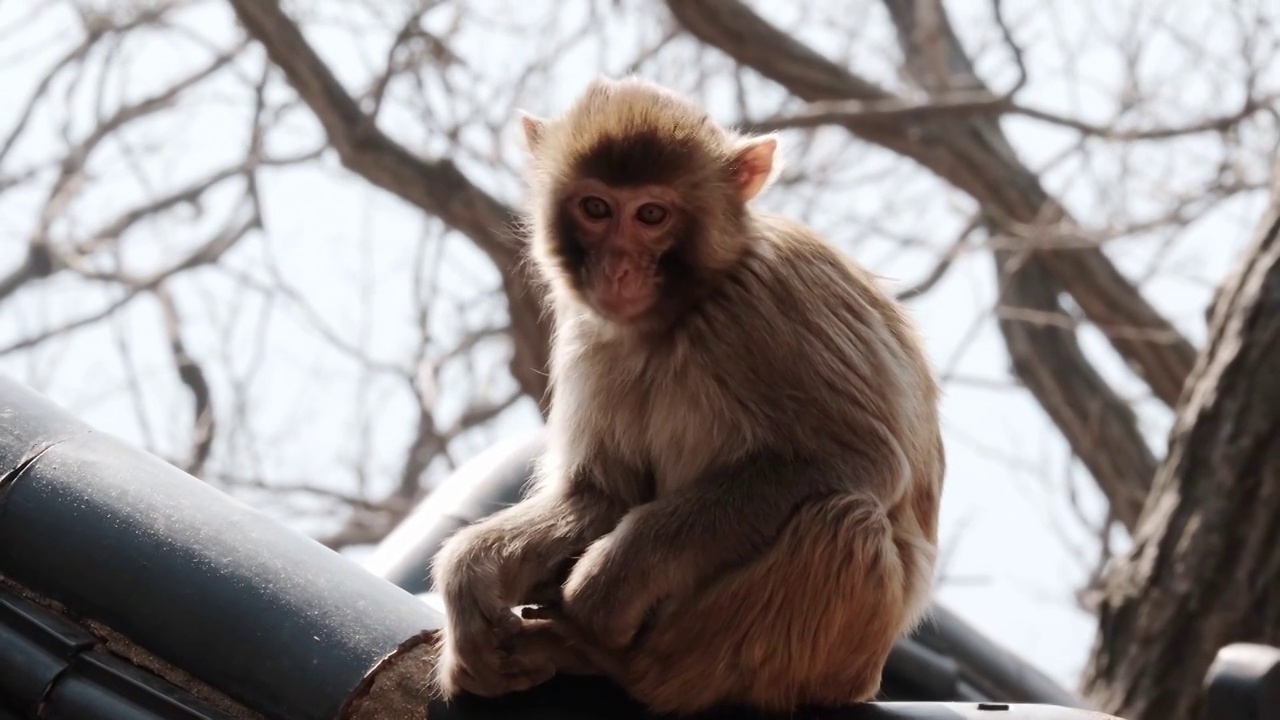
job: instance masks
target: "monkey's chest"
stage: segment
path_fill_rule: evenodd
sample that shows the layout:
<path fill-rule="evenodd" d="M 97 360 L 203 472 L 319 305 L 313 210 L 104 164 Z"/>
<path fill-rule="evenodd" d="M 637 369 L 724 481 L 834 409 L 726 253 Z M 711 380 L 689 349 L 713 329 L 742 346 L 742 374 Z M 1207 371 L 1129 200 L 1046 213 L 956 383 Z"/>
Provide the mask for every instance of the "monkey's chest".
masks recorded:
<path fill-rule="evenodd" d="M 630 432 L 631 443 L 622 437 L 616 439 L 627 446 L 619 447 L 625 455 L 652 471 L 657 496 L 664 496 L 698 479 L 716 462 L 738 454 L 748 445 L 749 438 L 729 398 L 713 384 L 686 381 L 678 377 L 665 380 L 658 380 L 625 389 L 620 402 L 614 405 L 618 429 L 624 433 Z"/>

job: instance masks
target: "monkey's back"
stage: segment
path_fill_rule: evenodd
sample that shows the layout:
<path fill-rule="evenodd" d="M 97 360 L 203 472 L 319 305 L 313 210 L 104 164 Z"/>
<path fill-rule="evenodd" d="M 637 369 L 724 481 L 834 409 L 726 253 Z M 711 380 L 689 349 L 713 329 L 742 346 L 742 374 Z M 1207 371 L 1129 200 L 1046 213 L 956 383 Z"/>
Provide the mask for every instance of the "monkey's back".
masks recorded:
<path fill-rule="evenodd" d="M 926 476 L 941 475 L 941 443 L 938 420 L 939 392 L 917 329 L 903 307 L 880 287 L 877 278 L 797 221 L 776 215 L 756 214 L 758 241 L 732 274 L 681 331 L 681 353 L 700 357 L 700 364 L 735 401 L 747 424 L 769 431 L 767 440 L 815 453 L 867 452 L 867 440 L 884 432 L 909 446 L 903 450 Z"/>
<path fill-rule="evenodd" d="M 691 711 L 722 702 L 739 702 L 783 711 L 798 704 L 839 704 L 867 699 L 878 689 L 881 667 L 895 640 L 916 621 L 927 599 L 935 557 L 937 503 L 944 464 L 936 409 L 938 393 L 914 327 L 898 304 L 877 286 L 875 278 L 798 223 L 777 217 L 759 217 L 759 242 L 721 287 L 690 315 L 666 348 L 648 359 L 651 373 L 630 376 L 658 379 L 644 391 L 659 394 L 669 416 L 693 410 L 691 418 L 661 439 L 686 438 L 672 458 L 691 452 L 700 458 L 720 454 L 697 447 L 729 438 L 746 450 L 764 447 L 812 459 L 838 469 L 813 501 L 803 504 L 766 553 L 686 597 L 672 598 L 629 656 L 627 686 L 656 710 Z"/>
<path fill-rule="evenodd" d="M 875 277 L 797 221 L 774 215 L 756 214 L 752 247 L 734 270 L 661 341 L 633 339 L 583 315 L 563 326 L 554 366 L 556 416 L 590 418 L 578 425 L 605 436 L 579 438 L 586 445 L 601 444 L 619 457 L 653 469 L 659 495 L 692 480 L 716 460 L 769 448 L 849 466 L 849 474 L 832 480 L 876 493 L 891 509 L 906 501 L 928 538 L 936 535 L 936 506 L 944 465 L 937 409 L 939 393 L 915 327 L 899 303 L 881 289 Z M 895 473 L 912 476 L 897 487 L 864 487 L 869 472 L 890 483 Z"/>

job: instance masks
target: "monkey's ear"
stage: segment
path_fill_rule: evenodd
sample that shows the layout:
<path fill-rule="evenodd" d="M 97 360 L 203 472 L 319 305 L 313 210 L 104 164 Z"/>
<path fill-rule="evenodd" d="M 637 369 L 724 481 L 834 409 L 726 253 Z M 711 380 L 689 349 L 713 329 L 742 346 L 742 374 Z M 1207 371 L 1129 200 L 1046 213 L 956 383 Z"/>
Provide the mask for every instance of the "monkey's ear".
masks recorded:
<path fill-rule="evenodd" d="M 734 181 L 740 200 L 745 203 L 760 194 L 776 176 L 781 167 L 777 138 L 773 134 L 751 138 L 739 144 L 732 163 Z"/>
<path fill-rule="evenodd" d="M 543 134 L 546 127 L 547 121 L 520 110 L 519 114 L 527 148 L 531 152 L 536 151 Z"/>

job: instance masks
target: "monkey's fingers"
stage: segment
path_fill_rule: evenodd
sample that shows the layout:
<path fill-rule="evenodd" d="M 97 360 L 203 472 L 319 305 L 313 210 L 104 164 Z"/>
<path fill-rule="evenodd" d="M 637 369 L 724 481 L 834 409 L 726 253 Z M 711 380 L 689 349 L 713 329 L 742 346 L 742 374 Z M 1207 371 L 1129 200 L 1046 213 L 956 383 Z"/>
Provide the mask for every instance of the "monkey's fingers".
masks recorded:
<path fill-rule="evenodd" d="M 493 589 L 490 583 L 475 583 L 450 600 L 446 598 L 446 605 L 451 623 L 457 630 L 458 637 L 473 637 L 483 634 L 489 635 L 495 643 L 520 630 L 522 623 L 521 618 L 501 598 Z"/>
<path fill-rule="evenodd" d="M 624 677 L 624 656 L 594 642 L 582 628 L 557 607 L 541 607 L 526 614 L 526 627 L 519 637 L 521 641 L 539 643 L 554 661 L 559 672 L 580 675 L 594 675 L 601 674 L 617 678 Z M 531 620 L 530 615 L 537 616 Z"/>
<path fill-rule="evenodd" d="M 491 697 L 499 693 L 494 693 L 490 684 L 482 682 L 464 666 L 459 665 L 450 673 L 446 682 L 456 689 L 467 693 L 484 697 Z"/>
<path fill-rule="evenodd" d="M 524 650 L 506 655 L 499 664 L 504 683 L 513 690 L 524 690 L 549 680 L 557 673 L 557 665 L 547 654 L 539 650 L 533 652 Z"/>
<path fill-rule="evenodd" d="M 452 698 L 460 692 L 464 692 L 484 697 L 490 697 L 501 693 L 501 688 L 497 676 L 487 676 L 473 672 L 456 654 L 447 651 L 442 658 L 438 673 L 438 683 L 446 698 Z"/>
<path fill-rule="evenodd" d="M 519 631 L 522 625 L 520 616 L 510 607 L 499 601 L 491 601 L 485 602 L 477 599 L 476 604 L 480 612 L 488 622 L 499 637 L 505 637 Z"/>
<path fill-rule="evenodd" d="M 510 693 L 523 691 L 545 682 L 556 674 L 556 666 L 547 659 L 535 653 L 524 656 L 525 648 L 517 648 L 517 654 L 494 648 L 488 652 L 472 653 L 470 661 L 463 660 L 460 654 L 449 656 L 442 668 L 442 687 L 446 689 L 446 695 L 453 695 L 459 690 L 482 697 L 496 697 Z"/>
<path fill-rule="evenodd" d="M 502 665 L 505 657 L 508 653 L 503 643 L 490 631 L 483 627 L 474 627 L 471 632 L 458 634 L 449 645 L 445 656 L 449 666 L 466 671 L 458 675 L 473 688 L 472 692 L 488 696 L 505 692 L 506 683 L 503 678 Z"/>
<path fill-rule="evenodd" d="M 550 620 L 529 621 L 524 631 L 518 636 L 516 653 L 512 659 L 529 674 L 537 674 L 553 667 L 555 673 L 586 675 L 600 674 L 603 670 L 595 665 L 572 637 L 572 632 Z"/>
<path fill-rule="evenodd" d="M 540 606 L 535 608 L 526 608 L 522 614 L 525 623 L 522 635 L 540 634 L 549 637 L 554 637 L 561 645 L 582 646 L 589 644 L 588 634 L 558 607 Z"/>

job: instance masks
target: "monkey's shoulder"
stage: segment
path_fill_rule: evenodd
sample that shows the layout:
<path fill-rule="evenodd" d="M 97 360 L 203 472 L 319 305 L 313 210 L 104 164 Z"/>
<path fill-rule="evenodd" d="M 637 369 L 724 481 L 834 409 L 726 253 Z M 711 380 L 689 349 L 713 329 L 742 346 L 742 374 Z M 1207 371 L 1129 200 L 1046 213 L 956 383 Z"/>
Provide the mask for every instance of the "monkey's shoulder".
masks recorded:
<path fill-rule="evenodd" d="M 927 356 L 917 329 L 903 305 L 885 291 L 873 274 L 801 222 L 778 216 L 763 216 L 761 241 L 743 262 L 720 305 L 705 316 L 721 322 L 705 322 L 690 334 L 691 344 L 716 359 L 719 374 L 732 377 L 729 386 L 786 385 L 786 393 L 750 396 L 754 403 L 786 403 L 788 397 L 845 399 L 849 394 L 865 394 L 868 386 L 912 388 L 907 392 L 928 392 Z"/>
<path fill-rule="evenodd" d="M 860 294 L 883 295 L 878 278 L 810 226 L 790 216 L 755 212 L 750 230 L 755 236 L 751 248 L 738 268 L 739 280 L 784 288 L 803 289 L 806 295 L 821 294 Z"/>
<path fill-rule="evenodd" d="M 789 336 L 804 330 L 796 339 L 806 335 L 868 330 L 875 332 L 887 325 L 903 341 L 910 341 L 911 321 L 901 304 L 886 291 L 879 278 L 805 224 L 786 216 L 759 214 L 754 229 L 759 237 L 727 283 L 721 299 L 722 315 L 738 318 L 740 324 L 755 330 L 774 329 L 767 326 L 781 324 Z"/>

